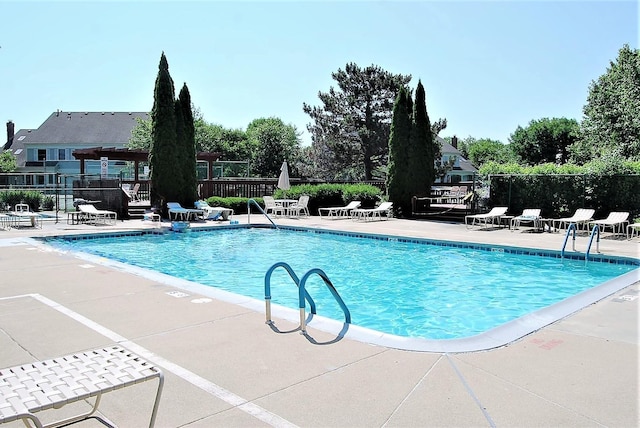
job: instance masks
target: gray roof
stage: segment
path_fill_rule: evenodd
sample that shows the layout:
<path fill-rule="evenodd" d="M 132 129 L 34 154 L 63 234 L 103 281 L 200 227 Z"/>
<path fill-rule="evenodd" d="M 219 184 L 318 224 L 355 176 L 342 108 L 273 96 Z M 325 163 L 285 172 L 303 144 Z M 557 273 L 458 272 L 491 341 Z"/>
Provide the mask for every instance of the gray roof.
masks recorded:
<path fill-rule="evenodd" d="M 52 144 L 71 145 L 78 145 L 86 147 L 123 145 L 127 143 L 131 136 L 131 132 L 137 123 L 135 119 L 139 118 L 149 120 L 149 114 L 145 112 L 54 112 L 38 129 L 21 129 L 15 133 L 11 147 L 4 147 L 11 150 L 15 154 L 18 167 L 24 167 L 26 159 L 25 143 L 48 145 Z"/>
<path fill-rule="evenodd" d="M 125 144 L 130 140 L 132 130 L 136 125 L 136 118 L 149 119 L 149 114 L 144 112 L 65 112 L 58 111 L 53 113 L 37 130 L 31 130 L 22 142 L 26 143 L 63 144 L 76 144 L 100 146 L 104 144 L 110 145 L 117 144 Z"/>

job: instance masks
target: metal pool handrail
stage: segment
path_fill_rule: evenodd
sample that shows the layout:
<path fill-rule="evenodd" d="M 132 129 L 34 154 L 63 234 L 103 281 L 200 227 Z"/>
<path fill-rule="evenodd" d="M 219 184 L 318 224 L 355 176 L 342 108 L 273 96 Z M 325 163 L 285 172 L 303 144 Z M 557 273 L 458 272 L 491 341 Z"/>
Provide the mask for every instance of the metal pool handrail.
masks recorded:
<path fill-rule="evenodd" d="M 561 257 L 564 257 L 565 248 L 569 237 L 570 232 L 573 231 L 573 247 L 572 247 L 574 252 L 576 251 L 575 248 L 576 233 L 577 227 L 575 223 L 570 223 L 567 229 L 567 231 L 561 251 Z"/>
<path fill-rule="evenodd" d="M 286 262 L 278 262 L 271 266 L 265 275 L 265 294 L 266 316 L 266 324 L 272 324 L 271 315 L 271 286 L 270 282 L 272 273 L 276 268 L 281 267 L 285 269 L 298 287 L 300 287 L 300 280 L 291 267 Z M 304 298 L 309 302 L 311 313 L 316 314 L 316 304 L 306 290 L 304 290 Z"/>
<path fill-rule="evenodd" d="M 600 231 L 599 227 L 597 224 L 593 227 L 590 238 L 586 252 L 585 259 L 587 262 L 589 259 L 589 254 L 593 240 L 594 236 L 597 231 L 596 249 L 596 252 L 599 253 Z"/>
<path fill-rule="evenodd" d="M 257 202 L 253 199 L 248 199 L 247 204 L 247 211 L 248 215 L 247 220 L 249 224 L 250 222 L 251 209 L 250 208 L 251 204 L 255 205 L 258 209 L 271 223 L 274 227 L 274 228 L 279 229 L 278 227 L 268 215 Z"/>
<path fill-rule="evenodd" d="M 345 315 L 345 322 L 349 324 L 351 323 L 351 315 L 346 305 L 329 279 L 325 272 L 317 268 L 313 268 L 305 274 L 300 282 L 299 289 L 300 326 L 301 333 L 306 335 L 306 322 L 304 297 L 307 294 L 305 286 L 307 280 L 312 274 L 316 274 L 320 276 L 329 289 L 331 293 L 342 309 Z"/>

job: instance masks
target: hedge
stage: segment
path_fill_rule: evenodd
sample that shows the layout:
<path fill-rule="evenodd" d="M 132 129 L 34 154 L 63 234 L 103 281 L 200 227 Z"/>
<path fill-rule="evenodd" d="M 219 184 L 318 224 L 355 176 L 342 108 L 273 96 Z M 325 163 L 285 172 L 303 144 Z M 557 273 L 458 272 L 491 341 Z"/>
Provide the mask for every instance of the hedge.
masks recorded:
<path fill-rule="evenodd" d="M 37 191 L 13 190 L 0 191 L 0 208 L 5 208 L 14 209 L 15 205 L 23 203 L 29 205 L 30 210 L 35 212 L 40 210 L 41 203 L 43 202 L 43 195 Z"/>
<path fill-rule="evenodd" d="M 373 207 L 382 200 L 382 192 L 378 187 L 366 184 L 321 184 L 317 185 L 309 184 L 292 186 L 289 190 L 278 189 L 273 196 L 277 199 L 297 199 L 302 195 L 307 195 L 310 197 L 309 206 L 310 213 L 317 216 L 319 207 L 343 206 L 354 200 L 360 200 L 362 203 L 362 207 Z M 207 199 L 208 204 L 212 206 L 220 206 L 233 209 L 235 214 L 246 214 L 248 198 L 230 197 L 225 198 L 219 197 L 211 197 Z M 264 208 L 264 203 L 262 198 L 252 198 L 259 204 Z"/>

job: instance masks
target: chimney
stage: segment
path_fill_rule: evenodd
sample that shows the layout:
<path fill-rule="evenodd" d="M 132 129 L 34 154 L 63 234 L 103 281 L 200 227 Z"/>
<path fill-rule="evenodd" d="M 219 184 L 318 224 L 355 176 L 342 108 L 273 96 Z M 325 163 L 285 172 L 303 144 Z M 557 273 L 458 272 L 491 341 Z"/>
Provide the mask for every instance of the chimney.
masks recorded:
<path fill-rule="evenodd" d="M 451 140 L 451 144 L 456 150 L 457 148 L 458 140 L 457 136 L 454 135 Z"/>
<path fill-rule="evenodd" d="M 15 132 L 15 127 L 14 123 L 10 120 L 9 120 L 6 125 L 7 129 L 7 141 L 4 147 L 5 150 L 11 147 L 14 138 Z"/>

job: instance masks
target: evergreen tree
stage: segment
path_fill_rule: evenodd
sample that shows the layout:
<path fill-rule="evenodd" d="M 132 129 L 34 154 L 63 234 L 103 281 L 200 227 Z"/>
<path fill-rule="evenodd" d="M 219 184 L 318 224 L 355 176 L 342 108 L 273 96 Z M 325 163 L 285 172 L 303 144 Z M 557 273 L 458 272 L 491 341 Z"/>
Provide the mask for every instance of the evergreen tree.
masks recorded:
<path fill-rule="evenodd" d="M 388 155 L 389 129 L 394 101 L 400 87 L 405 87 L 411 79 L 411 75 L 393 74 L 375 65 L 363 68 L 354 63 L 348 63 L 344 70 L 340 69 L 331 76 L 337 83 L 338 88 L 330 87 L 329 91 L 317 93 L 323 106 L 316 107 L 303 103 L 303 109 L 315 122 L 307 126 L 312 138 L 312 143 L 317 153 L 326 159 L 323 175 L 336 173 L 343 178 L 372 180 L 383 166 L 383 160 Z"/>
<path fill-rule="evenodd" d="M 409 184 L 408 193 L 412 196 L 428 196 L 435 178 L 434 161 L 434 156 L 437 149 L 434 143 L 434 138 L 426 107 L 426 101 L 425 90 L 420 80 L 416 89 L 411 136 L 409 147 L 408 163 L 409 177 L 408 186 Z"/>
<path fill-rule="evenodd" d="M 198 196 L 197 191 L 198 180 L 197 179 L 197 168 L 195 134 L 195 124 L 189 90 L 185 82 L 179 94 L 179 101 L 182 113 L 184 128 L 184 133 L 182 143 L 185 157 L 183 167 L 184 172 L 183 177 L 184 185 L 182 202 L 188 206 L 193 206 Z"/>
<path fill-rule="evenodd" d="M 401 87 L 395 101 L 393 111 L 389 142 L 389 157 L 388 166 L 387 185 L 389 200 L 394 203 L 394 209 L 397 215 L 404 216 L 411 212 L 411 196 L 408 191 L 410 184 L 409 182 L 410 178 L 408 173 L 409 151 L 409 147 L 411 132 L 411 119 L 408 107 L 410 104 L 407 99 L 407 93 L 405 89 Z"/>
<path fill-rule="evenodd" d="M 170 200 L 173 202 L 177 202 L 186 207 L 184 199 L 185 199 L 185 166 L 187 158 L 185 151 L 186 142 L 185 141 L 186 136 L 184 115 L 180 100 L 176 99 L 174 102 L 174 109 L 176 121 L 176 137 L 175 144 L 176 148 L 175 157 L 173 164 L 173 175 L 176 187 L 180 189 L 180 194 Z"/>
<path fill-rule="evenodd" d="M 151 193 L 151 201 L 153 206 L 161 206 L 166 216 L 166 202 L 176 200 L 181 190 L 175 176 L 173 163 L 177 157 L 176 142 L 176 122 L 174 101 L 175 97 L 173 82 L 169 73 L 168 63 L 163 51 L 160 59 L 159 68 L 154 90 L 154 102 L 151 114 L 152 122 L 152 143 L 149 156 L 150 174 L 152 182 Z"/>

